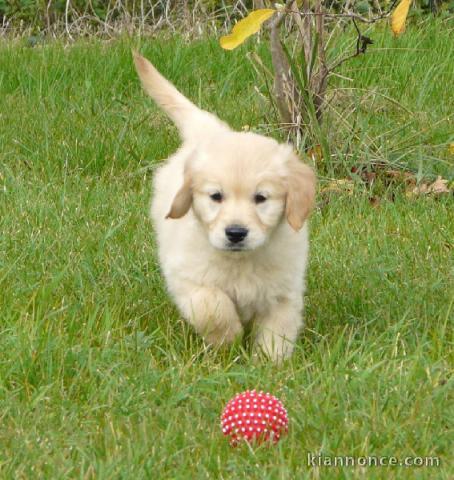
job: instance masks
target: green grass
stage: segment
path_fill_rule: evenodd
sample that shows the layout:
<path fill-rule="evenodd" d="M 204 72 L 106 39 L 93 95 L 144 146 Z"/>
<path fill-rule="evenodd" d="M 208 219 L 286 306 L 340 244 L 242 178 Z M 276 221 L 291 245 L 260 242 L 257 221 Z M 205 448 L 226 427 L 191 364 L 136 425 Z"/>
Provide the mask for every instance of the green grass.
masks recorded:
<path fill-rule="evenodd" d="M 251 363 L 246 345 L 219 352 L 207 350 L 173 308 L 160 277 L 152 231 L 147 218 L 152 167 L 179 144 L 176 131 L 143 95 L 130 60 L 130 47 L 139 43 L 125 39 L 113 42 L 80 41 L 70 47 L 55 43 L 30 49 L 20 41 L 0 44 L 0 478 L 178 478 L 431 478 L 452 478 L 453 399 L 452 356 L 454 203 L 452 197 L 407 199 L 401 192 L 373 209 L 361 187 L 353 197 L 341 196 L 315 212 L 311 224 L 312 237 L 305 328 L 292 359 L 283 366 Z M 446 24 L 431 23 L 409 30 L 399 43 L 409 50 L 380 51 L 399 45 L 381 30 L 375 33 L 377 51 L 344 67 L 343 73 L 355 79 L 347 84 L 358 90 L 337 99 L 341 111 L 356 103 L 343 131 L 326 126 L 338 163 L 331 171 L 348 171 L 354 157 L 363 162 L 398 151 L 398 161 L 420 169 L 421 174 L 452 176 L 452 160 L 446 147 L 453 139 L 452 122 L 445 118 L 453 112 L 452 81 L 454 50 Z M 266 112 L 253 87 L 261 83 L 244 56 L 251 43 L 232 53 L 221 52 L 213 39 L 186 44 L 177 38 L 142 40 L 142 49 L 177 85 L 203 107 L 216 111 L 238 129 L 246 124 L 259 131 Z M 225 402 L 241 389 L 267 389 L 283 400 L 290 414 L 290 435 L 275 448 L 231 449 L 219 431 L 219 416 Z M 307 465 L 307 453 L 331 455 L 417 457 L 439 456 L 440 467 L 315 469 Z M 372 109 L 367 106 L 373 92 L 381 90 L 396 100 L 395 104 L 375 94 Z M 425 124 L 428 133 L 405 142 Z M 430 52 L 424 56 L 413 50 L 419 45 Z M 353 125 L 361 141 L 347 135 Z M 334 79 L 337 89 L 345 80 Z"/>
<path fill-rule="evenodd" d="M 363 33 L 370 36 L 374 42 L 365 55 L 358 57 L 343 65 L 340 72 L 345 78 L 335 78 L 335 92 L 329 111 L 329 130 L 333 149 L 347 165 L 375 160 L 405 165 L 421 174 L 453 175 L 453 158 L 449 151 L 449 144 L 454 142 L 454 97 L 447 93 L 453 86 L 454 70 L 454 44 L 449 38 L 453 35 L 454 21 L 443 22 L 423 21 L 418 29 L 410 28 L 404 36 L 397 39 L 391 37 L 388 24 L 384 22 L 368 30 L 363 28 Z M 350 51 L 355 49 L 350 45 Z"/>

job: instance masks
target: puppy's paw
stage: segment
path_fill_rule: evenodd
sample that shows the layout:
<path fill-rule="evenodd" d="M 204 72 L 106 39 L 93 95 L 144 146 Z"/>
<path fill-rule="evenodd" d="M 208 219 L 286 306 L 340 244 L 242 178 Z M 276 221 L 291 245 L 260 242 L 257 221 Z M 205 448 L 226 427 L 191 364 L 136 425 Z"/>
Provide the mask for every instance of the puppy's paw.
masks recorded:
<path fill-rule="evenodd" d="M 257 319 L 258 329 L 254 345 L 254 351 L 260 356 L 264 356 L 270 359 L 276 363 L 281 363 L 292 354 L 299 331 L 302 325 L 301 306 L 288 301 L 283 301 L 278 303 L 265 314 Z"/>
<path fill-rule="evenodd" d="M 186 307 L 184 313 L 189 322 L 191 323 L 199 334 L 203 336 L 207 343 L 218 346 L 218 345 L 231 343 L 244 331 L 234 304 L 230 298 L 223 292 L 217 288 L 199 287 L 191 292 L 191 294 L 186 303 Z"/>
<path fill-rule="evenodd" d="M 290 357 L 293 351 L 294 344 L 286 339 L 281 337 L 281 338 L 276 335 L 271 335 L 267 336 L 262 336 L 257 339 L 254 345 L 253 358 L 254 363 L 259 363 L 263 360 L 270 360 L 279 365 L 286 359 Z"/>
<path fill-rule="evenodd" d="M 208 344 L 215 345 L 229 344 L 234 342 L 243 332 L 243 328 L 238 318 L 225 318 L 223 323 L 221 323 L 221 319 L 217 318 L 215 323 L 215 327 L 209 324 L 207 327 L 207 331 L 201 333 Z"/>

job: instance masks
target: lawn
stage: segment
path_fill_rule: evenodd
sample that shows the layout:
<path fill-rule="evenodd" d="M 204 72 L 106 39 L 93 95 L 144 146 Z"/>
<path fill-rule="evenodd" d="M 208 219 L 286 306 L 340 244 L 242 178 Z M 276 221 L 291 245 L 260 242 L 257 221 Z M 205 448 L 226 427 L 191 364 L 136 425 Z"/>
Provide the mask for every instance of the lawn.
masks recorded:
<path fill-rule="evenodd" d="M 71 45 L 51 41 L 31 47 L 24 39 L 1 42 L 0 54 L 0 479 L 227 478 L 286 479 L 302 478 L 452 478 L 453 406 L 454 201 L 452 195 L 407 197 L 403 187 L 389 187 L 377 204 L 371 204 L 369 188 L 356 183 L 353 193 L 335 195 L 320 203 L 311 220 L 311 253 L 306 300 L 306 325 L 293 357 L 282 366 L 252 363 L 247 343 L 217 352 L 206 348 L 181 319 L 166 294 L 157 262 L 152 229 L 147 219 L 153 168 L 180 144 L 175 129 L 142 93 L 130 56 L 131 47 L 139 48 L 196 103 L 217 113 L 235 127 L 263 131 L 270 111 L 254 87 L 263 91 L 263 82 L 246 58 L 247 51 L 258 50 L 268 62 L 264 43 L 251 42 L 234 52 L 222 52 L 214 37 L 188 43 L 179 37 L 79 41 Z M 320 189 L 334 176 L 345 178 L 353 165 L 381 159 L 413 170 L 418 179 L 442 175 L 452 181 L 454 166 L 449 146 L 454 140 L 454 46 L 449 23 L 427 20 L 396 40 L 382 27 L 372 31 L 375 42 L 368 55 L 344 65 L 340 77 L 333 78 L 333 99 L 324 129 L 333 152 L 333 164 L 320 166 Z M 275 447 L 231 449 L 219 430 L 219 417 L 224 404 L 238 391 L 255 388 L 280 396 L 290 415 L 289 435 Z M 367 456 L 407 458 L 437 457 L 438 466 L 352 467 L 313 467 L 307 457 L 318 456 Z"/>

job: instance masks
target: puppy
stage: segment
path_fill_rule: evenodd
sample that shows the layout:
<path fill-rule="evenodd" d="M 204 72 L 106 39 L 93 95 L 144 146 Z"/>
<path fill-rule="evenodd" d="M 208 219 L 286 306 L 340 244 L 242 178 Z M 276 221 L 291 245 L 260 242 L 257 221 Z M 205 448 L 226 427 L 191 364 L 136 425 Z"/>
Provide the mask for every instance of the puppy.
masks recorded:
<path fill-rule="evenodd" d="M 314 205 L 315 179 L 313 171 L 299 160 L 290 146 L 280 144 L 270 138 L 251 133 L 233 131 L 214 115 L 200 109 L 185 97 L 144 58 L 134 53 L 136 68 L 145 90 L 176 124 L 183 140 L 183 145 L 155 174 L 151 216 L 156 230 L 160 263 L 169 291 L 183 316 L 208 343 L 216 345 L 231 342 L 243 332 L 243 326 L 248 322 L 255 321 L 254 349 L 279 362 L 290 355 L 302 324 L 304 278 L 308 255 L 308 232 L 306 220 Z"/>

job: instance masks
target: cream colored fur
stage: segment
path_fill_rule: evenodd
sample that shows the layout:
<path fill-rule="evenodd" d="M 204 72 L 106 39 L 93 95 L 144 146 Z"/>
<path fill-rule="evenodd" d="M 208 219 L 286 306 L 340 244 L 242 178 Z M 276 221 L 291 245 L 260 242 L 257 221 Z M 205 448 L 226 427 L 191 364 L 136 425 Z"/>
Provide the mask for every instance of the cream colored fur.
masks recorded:
<path fill-rule="evenodd" d="M 242 333 L 245 323 L 255 321 L 255 349 L 278 361 L 290 355 L 302 324 L 304 281 L 308 252 L 308 232 L 306 220 L 314 205 L 315 179 L 312 170 L 298 159 L 289 146 L 278 144 L 275 140 L 251 133 L 235 132 L 213 115 L 200 109 L 187 99 L 144 58 L 134 54 L 135 64 L 145 90 L 175 122 L 183 139 L 183 145 L 155 174 L 151 214 L 157 234 L 160 262 L 169 291 L 184 317 L 207 342 L 215 345 L 231 342 Z M 245 240 L 235 245 L 226 238 L 226 229 L 233 225 L 239 225 L 249 230 Z"/>

